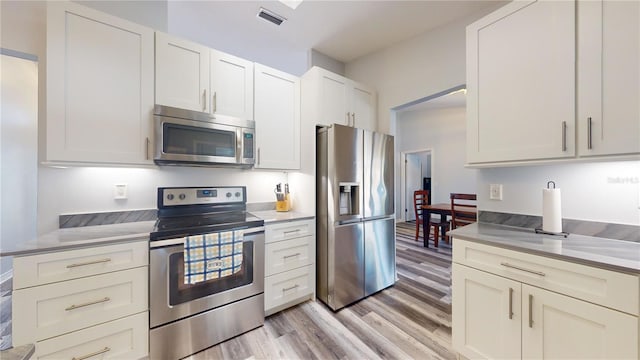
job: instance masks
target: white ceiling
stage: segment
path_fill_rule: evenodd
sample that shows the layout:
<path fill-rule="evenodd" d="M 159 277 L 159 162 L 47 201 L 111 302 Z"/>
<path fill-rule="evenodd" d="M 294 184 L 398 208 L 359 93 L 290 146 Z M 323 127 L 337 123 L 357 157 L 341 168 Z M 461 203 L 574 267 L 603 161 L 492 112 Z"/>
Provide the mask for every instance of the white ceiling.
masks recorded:
<path fill-rule="evenodd" d="M 206 24 L 200 25 L 212 34 L 234 32 L 234 40 L 250 44 L 262 39 L 274 48 L 288 47 L 305 51 L 312 48 L 339 61 L 348 62 L 355 59 L 479 11 L 485 8 L 495 6 L 503 1 L 478 0 L 472 1 L 337 1 L 305 0 L 294 10 L 277 1 L 169 1 L 170 6 L 187 6 L 207 19 Z M 281 25 L 276 26 L 256 16 L 261 6 L 288 19 Z"/>

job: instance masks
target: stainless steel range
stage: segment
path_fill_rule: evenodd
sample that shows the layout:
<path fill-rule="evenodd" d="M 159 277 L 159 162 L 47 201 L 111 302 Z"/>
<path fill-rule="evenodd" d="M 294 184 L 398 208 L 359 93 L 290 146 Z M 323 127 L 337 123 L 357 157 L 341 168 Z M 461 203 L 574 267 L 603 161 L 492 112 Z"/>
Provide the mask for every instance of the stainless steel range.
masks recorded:
<path fill-rule="evenodd" d="M 195 187 L 183 188 L 158 188 L 158 220 L 151 235 L 150 250 L 150 359 L 176 359 L 185 357 L 264 324 L 264 221 L 246 212 L 246 187 Z"/>

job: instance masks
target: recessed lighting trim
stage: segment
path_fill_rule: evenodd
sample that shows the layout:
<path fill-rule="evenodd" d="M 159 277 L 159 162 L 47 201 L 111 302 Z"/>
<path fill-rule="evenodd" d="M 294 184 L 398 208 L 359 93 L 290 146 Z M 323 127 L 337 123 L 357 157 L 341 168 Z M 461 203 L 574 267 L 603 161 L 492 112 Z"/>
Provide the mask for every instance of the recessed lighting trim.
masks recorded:
<path fill-rule="evenodd" d="M 294 10 L 304 1 L 302 0 L 280 0 L 278 1 Z"/>

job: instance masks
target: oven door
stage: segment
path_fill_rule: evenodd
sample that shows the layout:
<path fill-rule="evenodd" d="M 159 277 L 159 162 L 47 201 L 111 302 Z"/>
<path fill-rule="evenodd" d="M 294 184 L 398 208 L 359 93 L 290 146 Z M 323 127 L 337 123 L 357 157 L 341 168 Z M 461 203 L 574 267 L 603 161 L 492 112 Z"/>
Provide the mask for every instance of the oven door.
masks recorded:
<path fill-rule="evenodd" d="M 161 116 L 155 116 L 156 151 L 154 160 L 158 163 L 166 163 L 170 164 L 183 162 L 196 163 L 229 164 L 241 165 L 243 161 L 243 135 L 242 128 L 234 126 L 215 123 L 173 118 Z"/>
<path fill-rule="evenodd" d="M 255 295 L 263 293 L 264 289 L 264 227 L 245 229 L 243 240 L 243 263 L 240 271 L 224 277 L 190 284 L 184 282 L 184 244 L 185 238 L 171 239 L 150 242 L 150 287 L 150 328 L 154 327 Z"/>

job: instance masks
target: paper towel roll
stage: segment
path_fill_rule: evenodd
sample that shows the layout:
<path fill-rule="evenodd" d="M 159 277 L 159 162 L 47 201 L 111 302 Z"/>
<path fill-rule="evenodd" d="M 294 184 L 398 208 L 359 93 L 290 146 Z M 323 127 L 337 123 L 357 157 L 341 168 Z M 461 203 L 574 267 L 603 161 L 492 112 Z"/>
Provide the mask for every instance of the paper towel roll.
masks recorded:
<path fill-rule="evenodd" d="M 563 232 L 562 231 L 561 196 L 560 189 L 554 188 L 543 189 L 543 211 L 542 216 L 543 223 L 542 227 L 543 231 L 557 233 Z"/>

